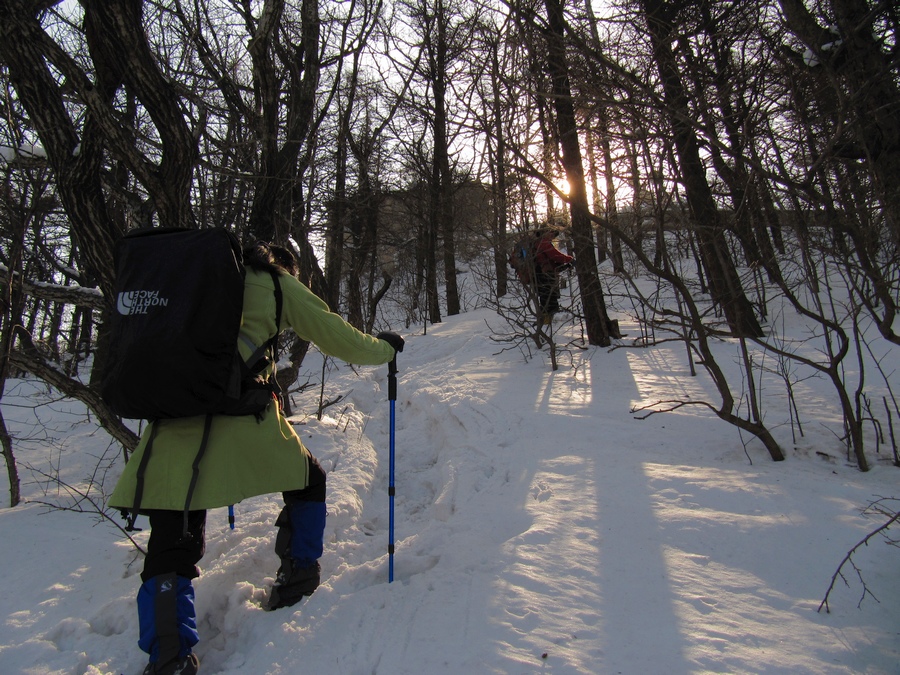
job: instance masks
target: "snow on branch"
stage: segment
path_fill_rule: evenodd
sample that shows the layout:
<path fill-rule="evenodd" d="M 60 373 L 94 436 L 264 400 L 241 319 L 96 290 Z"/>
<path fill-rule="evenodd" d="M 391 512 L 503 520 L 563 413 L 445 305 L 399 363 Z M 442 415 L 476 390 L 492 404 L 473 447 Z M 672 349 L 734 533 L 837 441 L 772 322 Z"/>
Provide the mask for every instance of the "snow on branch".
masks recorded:
<path fill-rule="evenodd" d="M 28 295 L 45 300 L 51 300 L 98 310 L 103 310 L 106 305 L 106 300 L 99 289 L 79 286 L 66 286 L 23 279 L 21 282 L 23 291 Z M 5 284 L 9 282 L 9 269 L 5 266 L 0 264 L 0 283 Z M 14 274 L 18 278 L 18 273 Z"/>

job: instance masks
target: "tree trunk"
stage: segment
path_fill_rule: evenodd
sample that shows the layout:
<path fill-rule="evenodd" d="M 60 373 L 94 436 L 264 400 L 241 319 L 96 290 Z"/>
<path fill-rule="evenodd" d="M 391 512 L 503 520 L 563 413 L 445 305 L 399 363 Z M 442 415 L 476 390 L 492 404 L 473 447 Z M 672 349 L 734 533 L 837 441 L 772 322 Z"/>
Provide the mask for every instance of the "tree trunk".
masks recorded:
<path fill-rule="evenodd" d="M 883 216 L 896 244 L 900 242 L 900 88 L 896 76 L 896 46 L 892 49 L 876 39 L 871 26 L 879 20 L 891 21 L 888 12 L 893 3 L 870 3 L 865 0 L 832 0 L 825 4 L 838 35 L 820 25 L 802 0 L 778 0 L 788 27 L 817 57 L 824 72 L 821 104 L 824 109 L 834 109 L 850 130 L 850 134 L 835 151 L 849 159 L 861 160 L 860 169 L 871 173 Z M 836 110 L 836 105 L 847 101 L 847 109 Z M 896 15 L 893 19 L 896 30 Z"/>
<path fill-rule="evenodd" d="M 194 223 L 191 196 L 193 172 L 199 157 L 197 141 L 188 126 L 180 103 L 181 99 L 172 82 L 163 75 L 149 46 L 143 22 L 143 2 L 139 0 L 83 0 L 85 34 L 95 66 L 117 75 L 109 80 L 112 85 L 119 77 L 128 91 L 140 101 L 152 120 L 161 143 L 161 150 L 158 165 L 147 161 L 140 162 L 140 177 L 145 186 L 162 225 L 177 227 L 192 227 Z"/>
<path fill-rule="evenodd" d="M 606 193 L 605 210 L 607 219 L 615 226 L 618 222 L 618 211 L 616 201 L 616 193 L 614 179 L 614 171 L 610 138 L 610 127 L 607 109 L 602 107 L 598 114 L 598 123 L 604 167 Z M 613 269 L 616 273 L 625 274 L 625 268 L 621 241 L 615 233 L 610 232 L 610 253 L 613 264 Z"/>
<path fill-rule="evenodd" d="M 3 312 L 0 316 L 0 400 L 2 400 L 6 382 L 10 372 L 11 356 L 15 341 L 14 328 L 22 322 L 22 310 L 24 298 L 20 282 L 24 279 L 22 260 L 26 224 L 24 219 L 12 213 L 10 218 L 12 227 L 10 248 L 7 252 L 10 271 L 3 280 L 0 308 Z M 10 507 L 15 507 L 21 500 L 19 476 L 11 438 L 6 427 L 4 419 L 0 408 L 0 444 L 6 463 L 10 496 Z"/>
<path fill-rule="evenodd" d="M 691 124 L 686 92 L 680 77 L 678 66 L 671 44 L 673 28 L 668 14 L 675 11 L 661 0 L 642 0 L 655 57 L 671 122 L 676 150 L 689 207 L 696 231 L 702 261 L 708 278 L 712 299 L 721 307 L 733 336 L 762 337 L 763 331 L 744 292 L 728 248 L 724 231 L 700 155 L 698 138 Z"/>
<path fill-rule="evenodd" d="M 433 62 L 431 83 L 434 97 L 434 116 L 433 127 L 434 159 L 437 170 L 436 176 L 438 229 L 443 239 L 443 262 L 447 304 L 447 314 L 452 316 L 460 313 L 460 302 L 457 279 L 455 244 L 455 227 L 453 209 L 453 183 L 450 166 L 448 140 L 446 91 L 447 87 L 446 74 L 449 47 L 446 34 L 447 22 L 443 0 L 437 0 L 435 23 L 436 23 L 436 43 L 428 42 Z"/>
<path fill-rule="evenodd" d="M 10 499 L 9 504 L 10 508 L 17 506 L 21 500 L 20 481 L 16 462 L 12 445 L 12 440 L 8 432 L 2 412 L 0 408 L 0 446 L 2 446 L 2 453 L 6 462 L 9 488 L 10 492 Z M 0 380 L 0 385 L 4 384 L 1 378 Z"/>
<path fill-rule="evenodd" d="M 569 206 L 576 261 L 576 271 L 580 288 L 588 342 L 593 345 L 606 346 L 611 344 L 611 337 L 619 337 L 618 331 L 609 319 L 597 270 L 597 263 L 578 133 L 565 53 L 564 20 L 560 0 L 545 0 L 548 18 L 547 46 L 548 50 L 547 63 L 551 80 L 563 163 L 569 187 Z"/>
<path fill-rule="evenodd" d="M 64 95 L 49 72 L 48 53 L 53 48 L 34 16 L 20 3 L 0 3 L 0 59 L 8 69 L 10 80 L 40 137 L 41 142 L 56 176 L 57 190 L 68 217 L 73 238 L 83 255 L 86 268 L 92 277 L 97 279 L 106 297 L 111 297 L 113 284 L 113 243 L 120 234 L 107 210 L 100 179 L 101 145 L 98 141 L 99 128 L 106 126 L 116 135 L 113 144 L 119 151 L 118 142 L 124 134 L 114 121 L 108 101 L 117 85 L 110 87 L 104 78 L 106 71 L 99 67 L 95 83 L 90 83 L 84 74 L 69 60 L 53 64 L 65 72 L 68 82 L 83 99 L 88 108 L 83 134 L 80 138 L 64 104 Z"/>
<path fill-rule="evenodd" d="M 331 218 L 326 231 L 325 267 L 324 271 L 327 296 L 323 298 L 333 311 L 338 312 L 340 307 L 340 295 L 344 261 L 344 239 L 347 215 L 347 170 L 349 135 L 348 122 L 350 103 L 348 102 L 347 109 L 340 113 L 336 152 L 335 185 L 332 206 L 330 212 Z"/>
<path fill-rule="evenodd" d="M 494 263 L 497 280 L 497 296 L 504 297 L 508 290 L 509 270 L 507 261 L 509 246 L 507 240 L 508 218 L 507 174 L 506 167 L 506 142 L 503 115 L 502 93 L 500 83 L 501 75 L 497 40 L 491 40 L 489 44 L 490 52 L 492 99 L 492 131 L 496 141 L 491 169 L 494 176 L 493 197 L 493 223 Z"/>
<path fill-rule="evenodd" d="M 265 3 L 254 34 L 248 45 L 254 68 L 254 91 L 257 107 L 257 134 L 260 150 L 260 165 L 250 217 L 251 232 L 263 240 L 285 243 L 292 232 L 293 216 L 298 207 L 293 203 L 294 187 L 299 182 L 298 157 L 311 132 L 320 72 L 319 53 L 320 24 L 317 0 L 301 0 L 302 39 L 299 45 L 289 45 L 293 51 L 288 94 L 287 115 L 282 133 L 285 139 L 279 148 L 279 125 L 283 108 L 283 93 L 276 77 L 273 55 L 278 35 L 278 28 L 284 8 L 284 0 L 273 0 Z"/>
<path fill-rule="evenodd" d="M 425 286 L 426 302 L 429 320 L 433 323 L 441 323 L 441 312 L 437 281 L 437 246 L 439 222 L 437 215 L 439 208 L 439 193 L 437 171 L 436 164 L 432 169 L 432 175 L 429 190 L 430 207 L 424 223 L 425 233 L 424 247 L 425 263 Z"/>

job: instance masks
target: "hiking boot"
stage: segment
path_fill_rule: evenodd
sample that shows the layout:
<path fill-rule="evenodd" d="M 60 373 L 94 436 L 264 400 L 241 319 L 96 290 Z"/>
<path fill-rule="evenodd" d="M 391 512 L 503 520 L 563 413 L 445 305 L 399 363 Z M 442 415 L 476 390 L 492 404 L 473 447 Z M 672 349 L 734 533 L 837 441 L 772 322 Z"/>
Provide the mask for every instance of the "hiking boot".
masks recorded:
<path fill-rule="evenodd" d="M 266 607 L 269 611 L 294 605 L 300 601 L 303 597 L 311 595 L 317 588 L 320 582 L 320 566 L 318 562 L 302 567 L 296 567 L 293 559 L 287 558 L 282 561 Z"/>
<path fill-rule="evenodd" d="M 185 656 L 162 665 L 157 662 L 153 662 L 149 663 L 143 672 L 143 675 L 196 675 L 199 670 L 199 659 L 194 653 L 189 653 Z"/>

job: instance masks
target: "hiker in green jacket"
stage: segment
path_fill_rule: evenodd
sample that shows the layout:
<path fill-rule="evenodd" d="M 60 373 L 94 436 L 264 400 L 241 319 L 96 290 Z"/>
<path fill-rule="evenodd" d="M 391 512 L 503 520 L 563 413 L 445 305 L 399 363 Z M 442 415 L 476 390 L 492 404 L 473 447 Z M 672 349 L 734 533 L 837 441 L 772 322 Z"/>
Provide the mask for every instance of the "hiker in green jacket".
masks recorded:
<path fill-rule="evenodd" d="M 281 564 L 265 609 L 291 606 L 318 588 L 325 522 L 326 475 L 283 415 L 276 396 L 261 415 L 213 416 L 201 469 L 190 500 L 190 512 L 183 511 L 192 476 L 192 465 L 204 431 L 205 416 L 170 419 L 148 424 L 109 501 L 110 506 L 124 511 L 132 508 L 139 482 L 137 473 L 150 437 L 153 445 L 141 482 L 140 513 L 148 515 L 151 531 L 137 599 L 140 628 L 139 646 L 151 656 L 144 674 L 196 673 L 200 664 L 192 649 L 198 641 L 191 580 L 200 575 L 196 565 L 204 554 L 206 510 L 230 506 L 252 496 L 282 491 L 285 505 L 276 522 L 278 529 L 275 546 Z M 361 366 L 389 363 L 404 346 L 403 338 L 394 332 L 379 333 L 378 338 L 362 333 L 347 323 L 297 279 L 298 268 L 292 252 L 280 247 L 258 244 L 244 251 L 246 273 L 241 331 L 254 344 L 262 344 L 282 329 L 291 327 L 300 338 L 314 343 L 323 353 Z M 277 328 L 272 268 L 278 271 L 283 297 L 280 324 Z M 242 357 L 248 358 L 250 349 L 241 344 Z"/>

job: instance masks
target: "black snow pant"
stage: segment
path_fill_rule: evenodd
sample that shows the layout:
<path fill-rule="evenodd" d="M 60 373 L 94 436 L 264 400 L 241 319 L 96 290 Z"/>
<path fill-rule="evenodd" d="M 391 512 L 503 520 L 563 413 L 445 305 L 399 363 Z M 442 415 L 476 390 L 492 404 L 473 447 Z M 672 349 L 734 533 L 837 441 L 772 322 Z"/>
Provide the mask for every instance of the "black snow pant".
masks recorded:
<path fill-rule="evenodd" d="M 192 580 L 200 575 L 196 565 L 205 553 L 205 529 L 207 512 L 203 510 L 189 511 L 188 526 L 188 537 L 183 537 L 183 512 L 171 510 L 147 510 L 151 529 L 143 571 L 141 575 L 142 581 L 147 581 L 151 578 L 160 574 L 173 572 L 178 575 Z"/>
<path fill-rule="evenodd" d="M 559 311 L 559 302 L 560 296 L 559 279 L 558 274 L 554 271 L 549 272 L 537 271 L 535 281 L 541 315 L 542 317 Z"/>
<path fill-rule="evenodd" d="M 187 539 L 183 535 L 183 512 L 171 510 L 147 510 L 151 531 L 141 577 L 143 582 L 160 574 L 173 572 L 178 575 L 190 579 L 197 578 L 200 574 L 197 564 L 205 553 L 205 529 L 207 512 L 203 510 L 189 511 Z M 276 541 L 276 552 L 281 556 L 290 546 L 291 532 L 290 507 L 299 502 L 319 502 L 324 504 L 326 495 L 326 474 L 316 459 L 310 455 L 308 466 L 308 484 L 306 488 L 288 491 L 281 494 L 286 505 L 276 521 L 279 531 Z M 295 527 L 303 526 L 298 522 Z"/>

